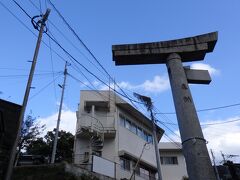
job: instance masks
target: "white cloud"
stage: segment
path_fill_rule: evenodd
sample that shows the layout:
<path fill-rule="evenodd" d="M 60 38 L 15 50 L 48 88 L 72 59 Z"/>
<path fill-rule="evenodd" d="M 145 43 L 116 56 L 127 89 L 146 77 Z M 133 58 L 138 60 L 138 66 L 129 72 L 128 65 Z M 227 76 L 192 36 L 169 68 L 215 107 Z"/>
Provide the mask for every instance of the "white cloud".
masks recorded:
<path fill-rule="evenodd" d="M 212 149 L 214 153 L 216 159 L 216 163 L 220 163 L 223 159 L 221 154 L 221 150 L 225 155 L 240 155 L 240 121 L 231 122 L 231 123 L 220 124 L 216 124 L 216 123 L 220 123 L 224 122 L 229 121 L 240 119 L 240 117 L 233 117 L 228 119 L 220 120 L 211 120 L 204 123 L 202 123 L 202 129 L 204 136 L 208 143 L 207 144 L 208 150 Z M 171 134 L 167 134 L 173 141 L 177 142 L 181 142 L 181 141 L 177 135 Z M 235 157 L 228 159 L 238 163 L 240 161 L 240 157 Z M 172 141 L 167 138 L 168 137 L 163 137 L 160 142 L 167 142 Z M 179 131 L 178 130 L 174 133 L 179 135 Z M 205 126 L 204 124 L 214 124 L 216 125 L 209 125 Z"/>
<path fill-rule="evenodd" d="M 169 81 L 167 77 L 168 76 L 163 76 L 155 75 L 152 80 L 145 80 L 143 83 L 139 84 L 132 84 L 129 82 L 122 81 L 122 82 L 117 83 L 117 87 L 116 85 L 115 88 L 113 83 L 111 84 L 110 85 L 111 88 L 114 88 L 118 90 L 118 86 L 121 88 L 129 90 L 141 90 L 150 93 L 159 93 L 167 90 L 170 88 Z M 99 86 L 99 89 L 102 90 L 107 90 L 110 88 L 102 84 L 102 86 Z"/>
<path fill-rule="evenodd" d="M 240 155 L 240 140 L 239 142 L 240 136 L 240 121 L 236 121 L 231 123 L 214 125 L 215 126 L 209 126 L 203 127 L 203 131 L 205 138 L 208 142 L 208 148 L 213 150 L 215 152 L 218 163 L 222 160 L 221 154 L 220 152 L 221 150 L 224 154 L 231 155 Z M 207 123 L 216 123 L 220 122 L 229 121 L 237 119 L 239 119 L 240 117 L 235 117 L 224 120 L 218 121 L 211 121 Z M 240 160 L 240 157 L 236 159 Z"/>
<path fill-rule="evenodd" d="M 220 71 L 212 67 L 208 64 L 200 63 L 195 63 L 191 64 L 191 69 L 207 70 L 208 70 L 210 74 L 211 75 L 219 75 L 220 73 Z"/>
<path fill-rule="evenodd" d="M 75 134 L 76 122 L 76 112 L 74 112 L 70 110 L 63 110 L 61 114 L 61 118 L 60 125 L 59 129 L 62 130 L 69 132 L 72 132 L 70 133 Z M 46 128 L 43 135 L 44 135 L 48 132 L 46 131 L 52 131 L 55 127 L 56 129 L 58 114 L 58 112 L 55 113 L 49 116 L 45 117 L 38 118 L 37 120 L 41 125 L 45 124 L 46 126 Z"/>
<path fill-rule="evenodd" d="M 147 80 L 141 85 L 139 86 L 141 87 L 147 92 L 151 92 L 158 93 L 166 90 L 169 89 L 170 85 L 169 87 L 169 81 L 167 77 L 166 76 L 160 77 L 162 76 L 155 76 L 151 82 L 151 80 Z"/>

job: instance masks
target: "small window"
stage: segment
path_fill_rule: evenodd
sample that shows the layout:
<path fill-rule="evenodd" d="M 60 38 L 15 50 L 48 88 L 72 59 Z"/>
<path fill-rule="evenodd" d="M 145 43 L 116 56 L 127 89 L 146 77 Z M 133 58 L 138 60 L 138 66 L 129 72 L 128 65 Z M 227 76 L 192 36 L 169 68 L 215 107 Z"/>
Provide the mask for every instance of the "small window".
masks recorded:
<path fill-rule="evenodd" d="M 150 174 L 149 171 L 144 168 L 140 168 L 140 176 L 144 178 L 145 179 L 149 179 Z"/>
<path fill-rule="evenodd" d="M 143 132 L 143 139 L 146 141 L 148 141 L 148 135 L 144 130 Z"/>
<path fill-rule="evenodd" d="M 178 163 L 177 157 L 162 157 L 160 158 L 161 160 L 161 164 L 170 165 L 177 165 Z"/>
<path fill-rule="evenodd" d="M 123 127 L 125 127 L 125 119 L 121 114 L 119 117 L 120 121 L 120 125 Z"/>
<path fill-rule="evenodd" d="M 133 122 L 131 125 L 131 130 L 130 128 L 131 132 L 132 132 L 136 134 L 137 134 L 137 127 Z"/>
<path fill-rule="evenodd" d="M 130 130 L 131 126 L 131 122 L 130 121 L 126 119 L 125 122 L 125 127 Z"/>
<path fill-rule="evenodd" d="M 137 167 L 134 166 L 136 166 L 136 162 L 134 160 L 132 166 L 133 171 L 135 167 L 135 173 L 136 175 L 140 175 L 140 170 L 139 163 Z"/>
<path fill-rule="evenodd" d="M 125 158 L 120 158 L 120 163 L 121 169 L 127 170 L 130 171 L 130 160 L 124 159 Z"/>
<path fill-rule="evenodd" d="M 141 128 L 137 127 L 137 134 L 139 137 L 143 137 L 142 136 L 143 133 Z"/>
<path fill-rule="evenodd" d="M 153 143 L 153 139 L 152 135 L 149 135 L 148 133 L 148 138 L 147 142 L 152 143 Z"/>

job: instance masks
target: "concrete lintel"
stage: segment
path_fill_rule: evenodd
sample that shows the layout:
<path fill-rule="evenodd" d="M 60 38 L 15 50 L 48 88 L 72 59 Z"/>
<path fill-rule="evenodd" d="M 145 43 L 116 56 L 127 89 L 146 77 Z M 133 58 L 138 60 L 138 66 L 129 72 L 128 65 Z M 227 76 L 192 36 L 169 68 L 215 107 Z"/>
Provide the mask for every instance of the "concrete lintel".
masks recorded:
<path fill-rule="evenodd" d="M 184 68 L 188 83 L 195 84 L 210 84 L 211 80 L 210 74 L 209 74 L 208 70 L 199 70 L 187 68 Z"/>
<path fill-rule="evenodd" d="M 157 64 L 166 63 L 167 57 L 172 53 L 177 53 L 180 55 L 183 62 L 195 61 L 204 59 L 206 53 L 212 52 L 214 48 L 217 41 L 217 32 L 212 32 L 214 33 L 210 33 L 192 37 L 174 40 L 168 41 L 157 42 L 147 43 L 133 44 L 117 45 L 113 45 L 112 47 L 113 59 L 116 65 L 125 65 L 146 64 Z"/>

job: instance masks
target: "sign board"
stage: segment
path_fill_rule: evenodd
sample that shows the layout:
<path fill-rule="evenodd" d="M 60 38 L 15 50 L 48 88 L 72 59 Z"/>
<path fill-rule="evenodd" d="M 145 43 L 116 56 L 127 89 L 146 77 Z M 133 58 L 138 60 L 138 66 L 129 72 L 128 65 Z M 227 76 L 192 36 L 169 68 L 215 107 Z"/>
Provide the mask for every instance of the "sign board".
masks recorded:
<path fill-rule="evenodd" d="M 93 162 L 92 171 L 109 177 L 115 178 L 115 166 L 114 162 L 112 162 L 103 158 L 97 156 L 93 156 Z"/>

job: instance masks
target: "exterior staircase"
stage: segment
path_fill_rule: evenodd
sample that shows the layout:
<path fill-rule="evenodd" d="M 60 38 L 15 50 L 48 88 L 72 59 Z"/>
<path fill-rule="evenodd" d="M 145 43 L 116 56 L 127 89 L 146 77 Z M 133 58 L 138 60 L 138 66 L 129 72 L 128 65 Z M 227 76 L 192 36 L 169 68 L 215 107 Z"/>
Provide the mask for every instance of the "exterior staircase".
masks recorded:
<path fill-rule="evenodd" d="M 82 163 L 87 163 L 91 161 L 90 157 L 93 155 L 101 156 L 102 149 L 104 145 L 104 128 L 100 122 L 97 119 L 93 118 L 92 119 L 88 119 L 87 123 L 82 123 L 80 127 L 78 129 L 75 136 L 83 138 L 88 139 L 89 143 L 89 153 L 87 154 L 83 154 L 81 160 Z"/>

